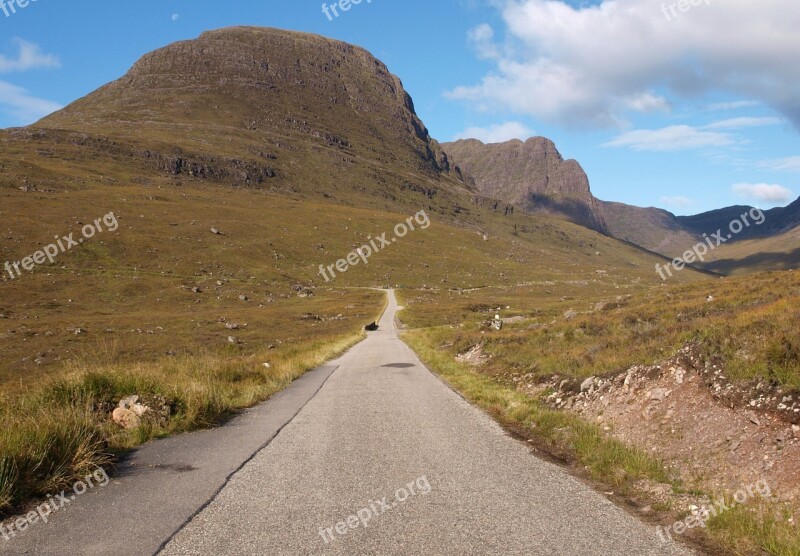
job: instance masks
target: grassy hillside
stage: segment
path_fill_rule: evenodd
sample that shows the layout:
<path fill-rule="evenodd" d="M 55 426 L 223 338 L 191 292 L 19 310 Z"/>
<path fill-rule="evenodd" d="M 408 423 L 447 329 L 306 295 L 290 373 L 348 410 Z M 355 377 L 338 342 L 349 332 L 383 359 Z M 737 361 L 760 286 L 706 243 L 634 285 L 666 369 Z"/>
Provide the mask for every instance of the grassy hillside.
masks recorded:
<path fill-rule="evenodd" d="M 797 338 L 800 320 L 800 272 L 776 272 L 751 276 L 710 280 L 700 283 L 643 289 L 598 287 L 570 290 L 571 283 L 533 284 L 527 287 L 507 288 L 496 287 L 459 293 L 416 291 L 401 292 L 402 302 L 407 308 L 401 318 L 413 328 L 423 327 L 454 356 L 478 344 L 491 359 L 482 369 L 487 374 L 512 379 L 517 375 L 537 381 L 555 375 L 580 377 L 601 376 L 620 372 L 634 364 L 651 364 L 670 356 L 686 343 L 697 342 L 705 356 L 721 361 L 732 380 L 766 379 L 800 391 L 800 343 Z M 522 317 L 507 324 L 501 332 L 487 333 L 481 323 L 492 317 L 496 310 L 504 318 Z"/>
<path fill-rule="evenodd" d="M 743 274 L 748 272 L 778 269 L 788 270 L 800 268 L 800 227 L 774 236 L 754 239 L 748 239 L 725 245 L 709 253 L 708 259 L 702 268 L 725 274 Z"/>
<path fill-rule="evenodd" d="M 494 219 L 489 211 L 481 229 L 451 225 L 448 215 L 430 214 L 431 227 L 414 231 L 329 283 L 319 274 L 319 265 L 328 266 L 386 231 L 391 239 L 395 225 L 412 215 L 294 200 L 264 192 L 205 185 L 192 188 L 121 184 L 87 186 L 73 191 L 46 193 L 6 190 L 3 194 L 3 218 L 9 231 L 0 247 L 0 260 L 18 262 L 52 240 L 54 235 L 79 234 L 83 224 L 113 211 L 119 225 L 58 256 L 56 260 L 14 279 L 4 274 L 0 342 L 6 355 L 0 369 L 0 382 L 36 376 L 92 351 L 110 351 L 121 361 L 158 357 L 166 353 L 196 353 L 198 349 L 228 349 L 228 331 L 219 318 L 250 325 L 237 333 L 241 340 L 274 344 L 292 342 L 289 329 L 335 325 L 316 321 L 294 324 L 305 313 L 355 318 L 359 316 L 342 305 L 322 312 L 317 301 L 331 295 L 316 288 L 317 298 L 298 298 L 304 288 L 398 285 L 412 287 L 467 288 L 555 279 L 597 284 L 607 289 L 643 287 L 659 280 L 653 269 L 656 259 L 615 241 L 568 223 L 521 217 Z M 677 279 L 698 279 L 696 273 L 685 273 Z"/>

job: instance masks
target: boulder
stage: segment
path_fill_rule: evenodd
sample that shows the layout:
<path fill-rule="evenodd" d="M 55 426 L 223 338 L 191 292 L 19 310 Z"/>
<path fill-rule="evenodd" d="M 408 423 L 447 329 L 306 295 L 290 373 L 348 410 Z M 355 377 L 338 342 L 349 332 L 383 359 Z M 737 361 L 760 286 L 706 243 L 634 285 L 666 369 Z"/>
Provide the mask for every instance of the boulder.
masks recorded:
<path fill-rule="evenodd" d="M 112 414 L 112 420 L 125 429 L 130 430 L 138 428 L 141 424 L 141 418 L 134 411 L 120 407 L 117 407 Z"/>

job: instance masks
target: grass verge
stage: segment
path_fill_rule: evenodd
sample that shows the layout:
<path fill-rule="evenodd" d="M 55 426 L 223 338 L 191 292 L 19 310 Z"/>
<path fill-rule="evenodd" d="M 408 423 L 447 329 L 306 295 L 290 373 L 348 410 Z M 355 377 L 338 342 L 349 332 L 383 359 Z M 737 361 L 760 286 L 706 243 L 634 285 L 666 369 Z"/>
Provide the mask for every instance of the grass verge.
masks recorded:
<path fill-rule="evenodd" d="M 7 395 L 0 399 L 0 515 L 24 507 L 27 502 L 53 493 L 72 484 L 96 468 L 113 464 L 116 455 L 151 439 L 205 427 L 222 422 L 239 410 L 249 407 L 268 398 L 307 371 L 342 353 L 363 338 L 363 333 L 354 330 L 345 335 L 310 340 L 292 348 L 245 355 L 209 354 L 133 364 L 72 364 L 73 368 L 62 376 L 13 399 Z M 145 402 L 158 400 L 168 413 L 144 418 L 141 426 L 132 430 L 124 430 L 110 420 L 109 415 L 120 399 L 136 394 Z"/>

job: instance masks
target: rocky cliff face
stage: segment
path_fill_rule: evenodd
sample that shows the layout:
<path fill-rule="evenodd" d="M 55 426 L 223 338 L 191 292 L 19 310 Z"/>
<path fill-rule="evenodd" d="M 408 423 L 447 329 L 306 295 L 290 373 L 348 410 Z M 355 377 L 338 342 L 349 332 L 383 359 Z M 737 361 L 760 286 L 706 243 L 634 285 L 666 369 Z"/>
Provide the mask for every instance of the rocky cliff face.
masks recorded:
<path fill-rule="evenodd" d="M 451 163 L 473 178 L 478 188 L 483 194 L 510 202 L 529 212 L 543 212 L 563 216 L 574 222 L 598 231 L 606 232 L 606 223 L 599 204 L 591 193 L 588 178 L 578 162 L 571 160 L 564 160 L 553 142 L 543 137 L 535 137 L 524 142 L 516 140 L 498 144 L 485 144 L 480 141 L 472 139 L 443 144 Z"/>

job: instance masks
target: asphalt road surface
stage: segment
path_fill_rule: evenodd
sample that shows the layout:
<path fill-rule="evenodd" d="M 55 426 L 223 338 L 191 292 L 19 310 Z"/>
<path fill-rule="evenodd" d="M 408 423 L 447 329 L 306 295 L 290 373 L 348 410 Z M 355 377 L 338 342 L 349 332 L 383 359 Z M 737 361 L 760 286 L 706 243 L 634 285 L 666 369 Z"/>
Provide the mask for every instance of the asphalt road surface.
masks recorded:
<path fill-rule="evenodd" d="M 690 550 L 660 541 L 653 526 L 644 524 L 559 467 L 536 458 L 525 445 L 509 437 L 493 420 L 458 396 L 429 372 L 397 335 L 393 321 L 397 308 L 394 293 L 389 291 L 389 303 L 378 330 L 337 360 L 303 376 L 288 388 L 223 427 L 152 442 L 124 461 L 112 482 L 77 497 L 44 523 L 38 522 L 8 541 L 0 537 L 0 554 L 172 555 L 304 555 L 308 554 L 497 555 L 691 555 Z"/>
<path fill-rule="evenodd" d="M 389 293 L 389 305 L 376 332 L 337 361 L 337 368 L 322 388 L 273 441 L 235 475 L 214 500 L 166 544 L 163 556 L 204 555 L 409 554 L 630 555 L 689 554 L 676 546 L 662 543 L 654 531 L 561 469 L 534 457 L 526 446 L 506 435 L 494 421 L 466 402 L 432 375 L 397 335 L 393 322 L 397 307 L 393 291 Z"/>

